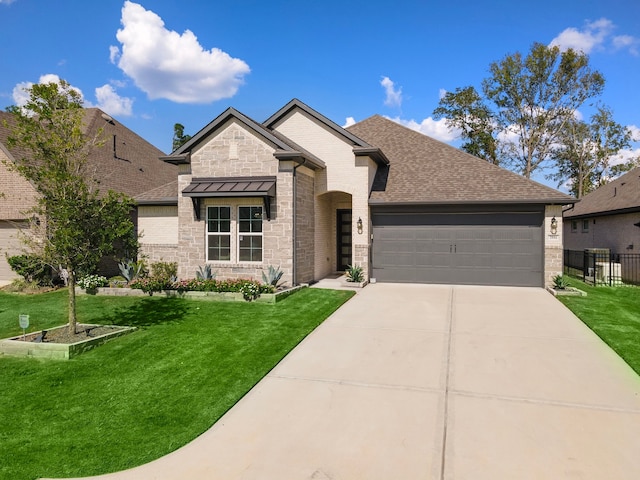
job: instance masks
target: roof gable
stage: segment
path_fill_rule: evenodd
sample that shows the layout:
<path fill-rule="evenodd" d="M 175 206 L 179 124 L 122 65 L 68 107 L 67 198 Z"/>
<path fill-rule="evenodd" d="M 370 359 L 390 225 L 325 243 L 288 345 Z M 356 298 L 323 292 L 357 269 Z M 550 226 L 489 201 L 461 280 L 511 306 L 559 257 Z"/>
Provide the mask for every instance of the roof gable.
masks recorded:
<path fill-rule="evenodd" d="M 92 150 L 88 158 L 88 164 L 94 171 L 93 177 L 98 180 L 101 190 L 113 190 L 130 196 L 134 196 L 169 182 L 175 178 L 177 171 L 174 166 L 163 163 L 159 159 L 164 153 L 141 137 L 108 115 L 98 108 L 84 108 L 83 129 L 85 134 L 89 136 L 97 135 L 101 129 L 105 144 Z M 11 124 L 14 116 L 7 112 L 0 112 L 0 141 L 11 154 L 10 159 L 28 156 L 28 152 L 13 148 L 8 148 L 6 144 L 10 131 L 2 125 L 4 120 Z"/>
<path fill-rule="evenodd" d="M 581 199 L 573 208 L 565 211 L 564 216 L 568 218 L 600 214 L 609 214 L 622 213 L 632 211 L 640 211 L 640 167 L 637 167 L 618 178 L 608 183 L 601 186 Z"/>
<path fill-rule="evenodd" d="M 313 155 L 300 147 L 285 137 L 272 131 L 233 108 L 229 107 L 211 122 L 197 133 L 187 142 L 170 155 L 161 158 L 164 162 L 176 164 L 190 163 L 190 153 L 203 141 L 225 125 L 231 120 L 237 121 L 242 126 L 267 142 L 277 151 L 273 154 L 279 159 L 305 159 L 311 168 L 324 168 L 324 163 Z"/>
<path fill-rule="evenodd" d="M 349 127 L 348 130 L 372 145 L 381 149 L 390 160 L 389 167 L 379 168 L 374 181 L 370 198 L 371 204 L 404 203 L 543 203 L 566 204 L 576 202 L 574 198 L 549 187 L 527 179 L 517 174 L 491 164 L 486 161 L 378 115 L 373 116 Z"/>

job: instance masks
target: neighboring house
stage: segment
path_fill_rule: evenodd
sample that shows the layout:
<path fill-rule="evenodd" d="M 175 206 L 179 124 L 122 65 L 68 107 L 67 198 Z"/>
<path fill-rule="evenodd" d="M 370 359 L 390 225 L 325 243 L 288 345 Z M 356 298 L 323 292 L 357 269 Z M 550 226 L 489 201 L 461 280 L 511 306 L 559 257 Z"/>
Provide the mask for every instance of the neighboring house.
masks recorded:
<path fill-rule="evenodd" d="M 542 286 L 562 270 L 562 205 L 573 203 L 576 199 L 503 169 L 377 115 L 344 129 L 295 98 L 261 124 L 230 107 L 163 161 L 180 167 L 177 181 L 137 197 L 142 250 L 153 262 L 162 258 L 178 261 L 180 278 L 194 278 L 198 268 L 209 263 L 220 278 L 261 278 L 261 272 L 269 266 L 280 266 L 286 284 L 310 283 L 344 270 L 349 265 L 362 266 L 367 279 L 388 282 L 413 282 L 493 285 Z M 553 217 L 560 230 L 550 230 Z"/>
<path fill-rule="evenodd" d="M 96 148 L 89 157 L 89 163 L 95 171 L 95 176 L 99 181 L 101 191 L 111 189 L 133 197 L 150 189 L 167 183 L 177 176 L 177 168 L 158 159 L 164 153 L 97 108 L 87 108 L 85 119 L 85 132 L 90 135 L 94 135 L 102 128 L 106 144 L 100 148 Z M 22 153 L 8 148 L 7 139 L 13 118 L 8 112 L 0 112 L 0 282 L 6 282 L 16 277 L 6 262 L 5 254 L 14 255 L 21 253 L 23 246 L 17 233 L 28 226 L 28 210 L 36 204 L 37 194 L 33 186 L 17 173 L 9 170 L 4 162 L 14 162 Z M 9 123 L 9 128 L 4 126 L 5 121 Z"/>
<path fill-rule="evenodd" d="M 623 254 L 628 253 L 640 253 L 640 168 L 635 168 L 622 176 L 600 187 L 584 197 L 571 208 L 566 208 L 563 214 L 565 219 L 564 228 L 565 248 L 571 250 L 582 250 L 590 248 L 607 248 L 613 253 Z"/>

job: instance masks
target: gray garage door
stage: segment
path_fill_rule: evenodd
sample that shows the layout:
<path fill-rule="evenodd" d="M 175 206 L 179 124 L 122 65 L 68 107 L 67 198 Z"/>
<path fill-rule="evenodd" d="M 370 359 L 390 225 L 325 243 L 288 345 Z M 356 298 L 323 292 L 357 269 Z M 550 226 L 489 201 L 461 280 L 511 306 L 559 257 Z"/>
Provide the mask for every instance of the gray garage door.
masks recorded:
<path fill-rule="evenodd" d="M 542 212 L 526 212 L 477 212 L 436 214 L 432 213 L 373 213 L 372 277 L 383 282 L 407 282 L 486 285 L 543 286 L 543 257 Z"/>

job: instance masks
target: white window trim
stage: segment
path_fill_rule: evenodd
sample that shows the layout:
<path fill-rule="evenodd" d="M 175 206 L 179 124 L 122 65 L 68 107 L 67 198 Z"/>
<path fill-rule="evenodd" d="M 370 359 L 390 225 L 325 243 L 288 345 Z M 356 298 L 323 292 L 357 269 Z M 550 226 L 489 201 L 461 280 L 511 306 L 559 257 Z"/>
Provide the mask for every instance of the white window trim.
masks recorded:
<path fill-rule="evenodd" d="M 208 263 L 212 263 L 229 264 L 233 263 L 234 256 L 232 239 L 234 234 L 234 223 L 233 214 L 234 210 L 232 206 L 228 205 L 206 205 L 206 217 L 205 232 L 206 236 L 205 261 Z M 209 208 L 229 208 L 230 215 L 230 232 L 208 232 L 209 214 L 208 216 Z M 209 259 L 209 240 L 211 235 L 228 236 L 229 238 L 230 252 L 230 256 L 229 260 L 215 260 Z"/>
<path fill-rule="evenodd" d="M 264 262 L 264 211 L 264 205 L 250 204 L 252 205 L 238 205 L 236 209 L 236 218 L 235 222 L 236 238 L 236 245 L 235 256 L 238 264 L 260 265 Z M 240 232 L 239 226 L 240 220 L 240 213 L 239 215 L 240 208 L 260 208 L 262 216 L 262 232 Z M 258 236 L 262 238 L 261 247 L 261 260 L 257 261 L 240 260 L 240 240 L 241 236 Z"/>

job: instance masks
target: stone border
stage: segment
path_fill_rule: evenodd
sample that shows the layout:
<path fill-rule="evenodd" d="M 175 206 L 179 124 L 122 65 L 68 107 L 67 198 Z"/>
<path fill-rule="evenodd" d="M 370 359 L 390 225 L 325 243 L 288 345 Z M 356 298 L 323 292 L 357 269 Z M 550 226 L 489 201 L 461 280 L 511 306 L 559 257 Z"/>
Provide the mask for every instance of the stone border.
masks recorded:
<path fill-rule="evenodd" d="M 112 327 L 118 330 L 71 344 L 55 343 L 38 343 L 19 340 L 23 336 L 20 335 L 6 339 L 0 340 L 0 353 L 8 356 L 29 357 L 55 359 L 67 360 L 72 358 L 105 343 L 110 340 L 127 334 L 137 330 L 133 327 L 86 324 L 79 324 L 79 326 L 96 327 Z M 46 330 L 49 332 L 63 328 L 67 328 L 67 325 Z M 32 336 L 41 333 L 41 331 L 36 332 L 31 332 L 27 335 Z"/>
<path fill-rule="evenodd" d="M 568 287 L 562 290 L 555 289 L 552 287 L 546 287 L 546 290 L 550 293 L 555 296 L 587 296 L 587 293 L 581 290 L 574 287 Z"/>
<path fill-rule="evenodd" d="M 162 297 L 174 297 L 200 300 L 219 301 L 246 302 L 242 294 L 234 292 L 207 292 L 195 291 L 179 292 L 176 290 L 165 290 L 161 292 L 154 292 L 153 296 Z M 88 293 L 83 289 L 76 287 L 76 295 L 82 295 L 89 294 L 94 295 L 117 296 L 129 296 L 144 297 L 149 295 L 140 289 L 103 287 L 97 289 L 97 293 Z M 252 302 L 274 304 L 305 287 L 303 284 L 298 286 L 279 291 L 273 294 L 261 294 Z"/>

